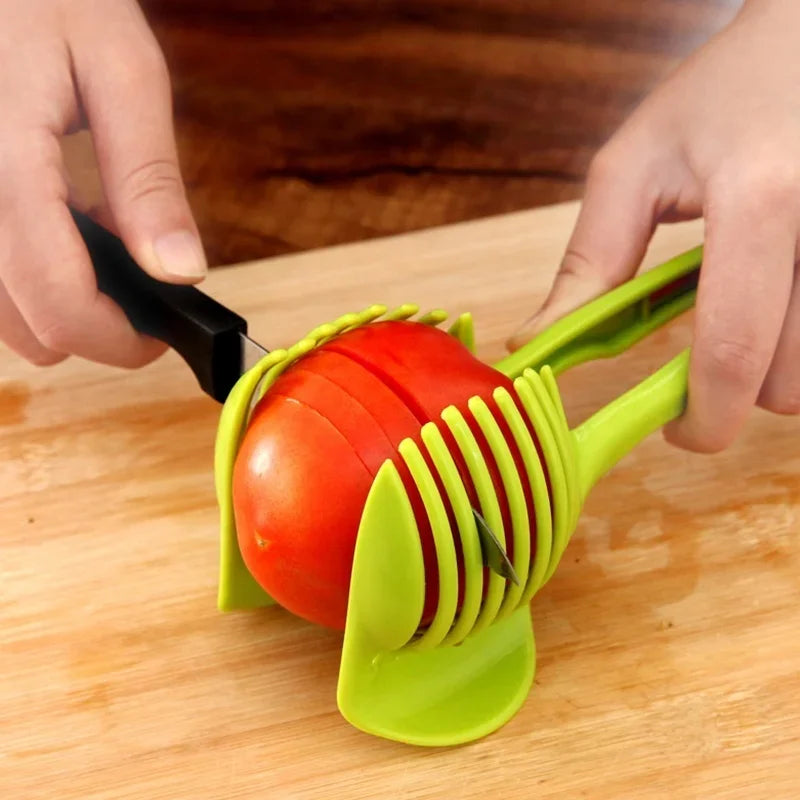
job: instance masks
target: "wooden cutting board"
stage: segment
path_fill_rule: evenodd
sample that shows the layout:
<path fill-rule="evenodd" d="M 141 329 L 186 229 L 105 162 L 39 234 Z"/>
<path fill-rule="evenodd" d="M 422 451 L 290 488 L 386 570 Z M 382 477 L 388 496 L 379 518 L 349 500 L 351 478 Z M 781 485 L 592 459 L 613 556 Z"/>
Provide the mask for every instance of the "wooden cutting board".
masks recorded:
<path fill-rule="evenodd" d="M 440 750 L 418 749 L 364 735 L 341 719 L 334 700 L 341 637 L 294 618 L 279 608 L 225 615 L 216 612 L 217 524 L 211 460 L 218 408 L 197 390 L 192 376 L 173 353 L 138 373 L 123 372 L 73 360 L 51 369 L 35 369 L 0 349 L 0 795 L 5 798 L 193 798 L 492 798 L 796 797 L 800 788 L 800 462 L 798 421 L 755 412 L 739 443 L 720 456 L 695 456 L 670 448 L 654 435 L 596 487 L 559 571 L 532 604 L 539 656 L 536 685 L 522 711 L 500 732 L 469 746 Z M 221 269 L 208 279 L 206 290 L 248 317 L 253 334 L 269 346 L 288 345 L 318 323 L 374 302 L 411 302 L 475 315 L 481 354 L 489 360 L 502 356 L 504 336 L 544 297 L 577 209 L 571 204 L 394 238 Z M 570 416 L 576 422 L 667 360 L 689 341 L 689 321 L 678 322 L 621 359 L 581 367 L 560 380 Z M 701 241 L 699 222 L 659 230 L 647 263 L 660 261 Z"/>

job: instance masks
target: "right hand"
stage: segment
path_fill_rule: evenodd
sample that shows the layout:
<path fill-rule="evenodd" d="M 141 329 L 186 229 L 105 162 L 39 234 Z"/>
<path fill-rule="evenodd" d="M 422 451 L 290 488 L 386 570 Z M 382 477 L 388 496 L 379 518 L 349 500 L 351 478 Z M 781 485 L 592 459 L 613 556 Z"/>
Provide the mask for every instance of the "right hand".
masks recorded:
<path fill-rule="evenodd" d="M 800 4 L 795 0 L 748 0 L 732 23 L 680 65 L 635 111 L 597 155 L 588 176 L 585 197 L 557 277 L 545 304 L 510 343 L 516 347 L 572 310 L 633 277 L 658 223 L 703 217 L 705 221 L 703 263 L 696 301 L 686 411 L 664 429 L 669 442 L 696 452 L 718 452 L 733 444 L 755 405 L 777 413 L 800 415 L 800 83 Z"/>
<path fill-rule="evenodd" d="M 0 341 L 36 365 L 54 364 L 69 355 L 123 367 L 138 367 L 161 355 L 165 346 L 136 332 L 120 308 L 97 290 L 92 264 L 68 210 L 69 190 L 61 158 L 60 137 L 87 125 L 91 132 L 108 209 L 101 213 L 143 269 L 162 281 L 194 284 L 206 274 L 206 261 L 181 178 L 173 131 L 170 82 L 163 56 L 135 0 L 4 0 L 0 8 L 0 163 Z"/>

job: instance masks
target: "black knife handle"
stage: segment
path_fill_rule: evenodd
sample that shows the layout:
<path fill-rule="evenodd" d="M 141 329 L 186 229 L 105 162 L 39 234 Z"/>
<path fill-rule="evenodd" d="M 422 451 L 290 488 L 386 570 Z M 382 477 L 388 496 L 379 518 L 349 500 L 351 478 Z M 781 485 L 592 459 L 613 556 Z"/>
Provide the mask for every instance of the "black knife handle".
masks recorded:
<path fill-rule="evenodd" d="M 219 402 L 223 402 L 240 375 L 242 367 L 242 346 L 240 334 L 247 334 L 247 325 L 244 319 L 193 286 L 169 284 L 156 280 L 143 271 L 128 253 L 121 240 L 83 214 L 71 209 L 72 215 L 86 245 L 94 267 L 99 290 L 110 297 L 123 309 L 133 326 L 140 332 L 161 340 L 177 352 L 194 372 L 202 389 Z"/>

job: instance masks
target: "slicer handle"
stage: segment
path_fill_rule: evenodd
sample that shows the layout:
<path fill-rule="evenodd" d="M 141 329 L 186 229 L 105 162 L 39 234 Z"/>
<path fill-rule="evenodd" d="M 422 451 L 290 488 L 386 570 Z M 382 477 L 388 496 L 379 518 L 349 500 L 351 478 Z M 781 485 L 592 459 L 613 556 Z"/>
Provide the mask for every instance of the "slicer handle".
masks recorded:
<path fill-rule="evenodd" d="M 593 359 L 614 356 L 626 350 L 652 332 L 687 310 L 694 304 L 699 277 L 703 251 L 702 247 L 696 247 L 644 273 L 581 307 L 554 323 L 517 351 L 494 366 L 512 379 L 518 376 L 527 368 L 539 369 L 546 364 L 558 375 L 571 367 Z"/>

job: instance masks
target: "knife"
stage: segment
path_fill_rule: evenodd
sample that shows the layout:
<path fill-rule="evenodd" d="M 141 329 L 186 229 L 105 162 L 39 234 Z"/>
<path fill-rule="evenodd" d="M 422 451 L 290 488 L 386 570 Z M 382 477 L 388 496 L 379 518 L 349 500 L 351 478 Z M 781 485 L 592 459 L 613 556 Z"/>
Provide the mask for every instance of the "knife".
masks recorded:
<path fill-rule="evenodd" d="M 167 344 L 178 353 L 193 371 L 203 391 L 220 403 L 224 402 L 239 377 L 268 353 L 266 349 L 249 337 L 245 319 L 193 286 L 164 283 L 148 275 L 131 256 L 120 239 L 82 213 L 70 208 L 76 225 L 85 243 L 94 268 L 99 290 L 114 300 L 124 311 L 134 328 Z"/>

